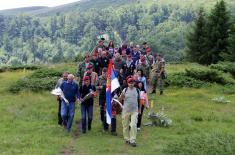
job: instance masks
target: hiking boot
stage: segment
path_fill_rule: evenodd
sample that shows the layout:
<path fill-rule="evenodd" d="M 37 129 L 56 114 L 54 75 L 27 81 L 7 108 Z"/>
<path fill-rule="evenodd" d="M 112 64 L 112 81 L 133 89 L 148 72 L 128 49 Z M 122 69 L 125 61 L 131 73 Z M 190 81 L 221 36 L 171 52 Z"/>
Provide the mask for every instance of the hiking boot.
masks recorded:
<path fill-rule="evenodd" d="M 130 143 L 131 142 L 127 140 L 126 139 L 125 144 L 129 145 Z"/>
<path fill-rule="evenodd" d="M 133 147 L 136 147 L 136 145 L 137 147 L 136 142 L 134 142 L 132 143 L 129 144 Z"/>
<path fill-rule="evenodd" d="M 90 131 L 91 130 L 91 126 L 88 126 L 88 130 Z"/>
<path fill-rule="evenodd" d="M 116 136 L 117 136 L 117 133 L 115 132 L 111 132 L 111 135 Z"/>
<path fill-rule="evenodd" d="M 163 91 L 160 91 L 160 95 L 163 95 Z"/>

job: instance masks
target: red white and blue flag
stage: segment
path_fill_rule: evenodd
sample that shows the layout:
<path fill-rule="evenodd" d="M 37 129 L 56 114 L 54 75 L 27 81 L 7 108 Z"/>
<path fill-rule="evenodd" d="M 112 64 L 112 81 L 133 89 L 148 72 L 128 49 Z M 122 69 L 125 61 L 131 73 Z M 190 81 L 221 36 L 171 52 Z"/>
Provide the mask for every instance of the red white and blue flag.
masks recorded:
<path fill-rule="evenodd" d="M 112 66 L 113 66 L 112 61 L 111 59 L 108 66 L 108 75 L 106 87 L 106 122 L 109 124 L 111 124 L 112 112 L 112 94 L 116 89 L 120 87 L 120 85 L 117 77 L 116 76 Z"/>

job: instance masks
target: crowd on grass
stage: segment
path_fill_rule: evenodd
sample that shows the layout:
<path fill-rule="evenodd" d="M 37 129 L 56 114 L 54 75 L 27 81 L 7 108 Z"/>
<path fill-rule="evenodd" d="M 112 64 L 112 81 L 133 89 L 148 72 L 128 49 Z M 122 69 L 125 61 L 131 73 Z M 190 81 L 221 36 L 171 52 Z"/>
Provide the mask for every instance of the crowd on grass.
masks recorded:
<path fill-rule="evenodd" d="M 115 47 L 114 43 L 111 40 L 108 45 L 104 45 L 104 39 L 102 38 L 98 41 L 98 45 L 90 53 L 85 56 L 84 61 L 78 64 L 77 73 L 75 76 L 65 71 L 62 78 L 58 80 L 56 87 L 61 89 L 64 97 L 58 96 L 59 107 L 58 114 L 58 124 L 63 125 L 67 132 L 70 132 L 73 121 L 76 101 L 80 104 L 82 123 L 82 134 L 92 129 L 93 112 L 94 98 L 97 97 L 100 110 L 100 118 L 103 130 L 108 132 L 109 128 L 109 123 L 107 123 L 106 100 L 106 89 L 108 73 L 108 66 L 110 62 L 112 62 L 112 66 L 115 76 L 118 80 L 120 87 L 113 92 L 112 95 L 115 100 L 112 101 L 111 133 L 113 135 L 117 135 L 116 128 L 116 116 L 121 113 L 122 117 L 123 135 L 126 144 L 135 147 L 136 145 L 136 139 L 137 131 L 141 131 L 141 122 L 144 110 L 144 109 L 149 107 L 148 100 L 148 93 L 156 94 L 156 89 L 158 86 L 160 95 L 163 95 L 163 91 L 164 79 L 166 78 L 165 61 L 163 57 L 158 53 L 153 56 L 150 45 L 145 41 L 142 46 L 133 43 L 129 44 L 125 43 L 120 47 Z M 151 83 L 152 89 L 150 90 L 149 86 Z"/>

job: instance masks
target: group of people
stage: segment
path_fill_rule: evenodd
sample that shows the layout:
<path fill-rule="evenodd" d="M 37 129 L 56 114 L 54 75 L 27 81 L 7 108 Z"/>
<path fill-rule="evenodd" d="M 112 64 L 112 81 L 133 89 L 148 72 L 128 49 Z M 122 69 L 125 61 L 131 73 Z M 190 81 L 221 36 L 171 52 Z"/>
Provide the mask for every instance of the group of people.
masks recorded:
<path fill-rule="evenodd" d="M 111 95 L 117 100 L 113 100 L 112 105 L 111 131 L 112 135 L 117 135 L 116 130 L 116 115 L 122 114 L 123 135 L 126 143 L 134 147 L 136 146 L 136 139 L 137 131 L 140 131 L 143 112 L 145 107 L 149 108 L 148 101 L 148 92 L 155 94 L 157 86 L 159 86 L 161 96 L 163 93 L 164 78 L 166 78 L 165 65 L 165 61 L 160 54 L 153 56 L 152 51 L 147 42 L 144 42 L 142 49 L 139 45 L 129 44 L 124 44 L 118 49 L 111 40 L 107 46 L 104 45 L 104 40 L 102 37 L 98 43 L 97 47 L 89 54 L 85 55 L 85 61 L 79 64 L 78 67 L 76 77 L 68 72 L 64 72 L 62 78 L 58 80 L 56 87 L 61 89 L 65 97 L 68 101 L 68 103 L 65 102 L 61 96 L 58 96 L 59 105 L 58 118 L 58 123 L 64 126 L 68 132 L 70 132 L 75 112 L 75 104 L 76 100 L 81 104 L 82 127 L 82 133 L 85 133 L 91 129 L 93 114 L 94 97 L 98 96 L 98 101 L 100 113 L 100 118 L 104 131 L 108 131 L 109 125 L 106 121 L 106 88 L 108 73 L 107 75 L 109 62 L 112 61 L 114 72 L 121 86 Z M 149 83 L 152 83 L 152 91 L 149 90 Z"/>

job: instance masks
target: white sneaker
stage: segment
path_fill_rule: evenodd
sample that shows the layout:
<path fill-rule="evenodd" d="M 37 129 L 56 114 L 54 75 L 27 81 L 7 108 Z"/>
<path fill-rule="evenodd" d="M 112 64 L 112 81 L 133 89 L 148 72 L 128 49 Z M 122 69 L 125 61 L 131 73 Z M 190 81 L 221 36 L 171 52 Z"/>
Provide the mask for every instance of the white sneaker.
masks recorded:
<path fill-rule="evenodd" d="M 137 131 L 140 131 L 142 129 L 138 128 L 137 127 Z"/>

